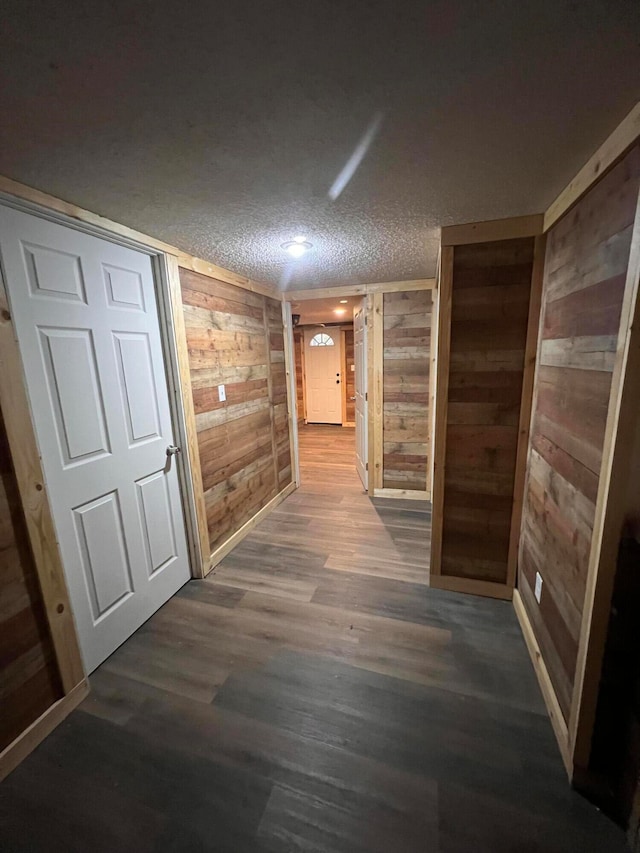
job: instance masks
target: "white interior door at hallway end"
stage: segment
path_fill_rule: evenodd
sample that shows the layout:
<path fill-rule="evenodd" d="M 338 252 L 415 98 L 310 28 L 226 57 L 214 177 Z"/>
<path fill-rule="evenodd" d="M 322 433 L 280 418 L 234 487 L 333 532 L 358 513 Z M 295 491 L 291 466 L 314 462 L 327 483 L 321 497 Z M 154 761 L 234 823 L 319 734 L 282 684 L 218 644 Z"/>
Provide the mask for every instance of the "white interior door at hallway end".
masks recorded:
<path fill-rule="evenodd" d="M 367 378 L 367 355 L 366 332 L 367 334 L 365 300 L 363 299 L 359 307 L 354 313 L 354 346 L 355 380 L 356 466 L 359 475 L 365 489 L 368 489 L 368 461 Z"/>
<path fill-rule="evenodd" d="M 342 424 L 342 416 L 341 335 L 339 330 L 323 327 L 314 329 L 305 329 L 305 375 L 307 410 L 307 422 L 314 423 Z"/>
<path fill-rule="evenodd" d="M 26 376 L 27 387 L 60 549 L 86 670 L 91 672 L 190 578 L 188 555 L 176 461 L 167 451 L 174 441 L 151 258 L 146 254 L 12 208 L 0 206 L 0 257 Z"/>

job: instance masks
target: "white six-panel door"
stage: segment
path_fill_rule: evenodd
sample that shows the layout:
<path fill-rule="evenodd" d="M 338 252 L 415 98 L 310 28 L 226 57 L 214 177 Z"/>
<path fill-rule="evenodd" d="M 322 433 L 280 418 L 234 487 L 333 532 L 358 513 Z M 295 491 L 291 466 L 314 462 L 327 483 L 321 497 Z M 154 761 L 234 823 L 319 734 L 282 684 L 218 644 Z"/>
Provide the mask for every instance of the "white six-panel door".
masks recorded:
<path fill-rule="evenodd" d="M 151 259 L 148 255 L 11 208 L 0 206 L 0 255 L 26 375 L 28 391 L 57 533 L 86 669 L 91 672 L 190 578 L 181 498 L 175 460 L 165 453 L 174 442 Z"/>
<path fill-rule="evenodd" d="M 341 334 L 339 330 L 321 327 L 316 329 L 305 329 L 305 374 L 307 409 L 307 421 L 313 423 L 342 424 Z"/>
<path fill-rule="evenodd" d="M 368 487 L 368 473 L 367 469 L 368 449 L 367 414 L 367 374 L 365 308 L 365 299 L 354 313 L 354 348 L 355 380 L 356 466 L 359 476 L 366 490 Z"/>

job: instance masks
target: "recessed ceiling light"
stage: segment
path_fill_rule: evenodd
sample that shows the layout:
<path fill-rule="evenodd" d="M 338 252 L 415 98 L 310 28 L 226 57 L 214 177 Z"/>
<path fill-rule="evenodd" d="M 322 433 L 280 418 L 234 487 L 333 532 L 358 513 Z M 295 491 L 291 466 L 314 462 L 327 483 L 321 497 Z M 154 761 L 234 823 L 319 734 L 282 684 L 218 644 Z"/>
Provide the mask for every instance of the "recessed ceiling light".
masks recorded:
<path fill-rule="evenodd" d="M 306 240 L 305 236 L 297 236 L 293 239 L 282 244 L 282 248 L 295 258 L 299 258 L 312 248 L 312 244 Z"/>
<path fill-rule="evenodd" d="M 333 311 L 338 315 L 342 315 L 346 313 L 346 309 L 337 308 Z"/>
<path fill-rule="evenodd" d="M 348 299 L 341 299 L 340 302 L 342 304 L 346 304 L 348 303 Z"/>

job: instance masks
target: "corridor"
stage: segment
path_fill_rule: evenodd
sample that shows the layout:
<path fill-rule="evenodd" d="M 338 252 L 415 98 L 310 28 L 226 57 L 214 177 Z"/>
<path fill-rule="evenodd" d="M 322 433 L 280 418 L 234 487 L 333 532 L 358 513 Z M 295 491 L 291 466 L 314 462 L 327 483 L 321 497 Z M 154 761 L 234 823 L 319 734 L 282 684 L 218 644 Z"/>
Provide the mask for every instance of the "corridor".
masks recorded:
<path fill-rule="evenodd" d="M 424 504 L 367 499 L 354 470 L 352 429 L 319 426 L 301 428 L 302 486 L 261 523 L 204 581 L 191 581 L 92 675 L 90 697 L 4 782 L 0 795 L 0 846 L 3 851 L 151 852 L 313 853 L 610 853 L 625 850 L 622 833 L 570 789 L 511 603 L 431 590 L 428 585 L 429 515 Z"/>

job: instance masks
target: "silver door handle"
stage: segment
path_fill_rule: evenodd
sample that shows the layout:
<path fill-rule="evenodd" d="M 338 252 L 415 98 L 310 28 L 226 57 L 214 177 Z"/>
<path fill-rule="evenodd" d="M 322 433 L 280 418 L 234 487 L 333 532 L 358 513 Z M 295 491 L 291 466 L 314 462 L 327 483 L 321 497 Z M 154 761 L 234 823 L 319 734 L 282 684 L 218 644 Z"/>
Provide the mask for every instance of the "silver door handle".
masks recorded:
<path fill-rule="evenodd" d="M 356 397 L 355 396 L 351 396 L 350 399 L 351 401 L 355 401 L 356 399 Z"/>
<path fill-rule="evenodd" d="M 181 448 L 177 446 L 169 445 L 166 450 L 166 455 L 169 457 L 177 454 L 181 452 Z"/>

